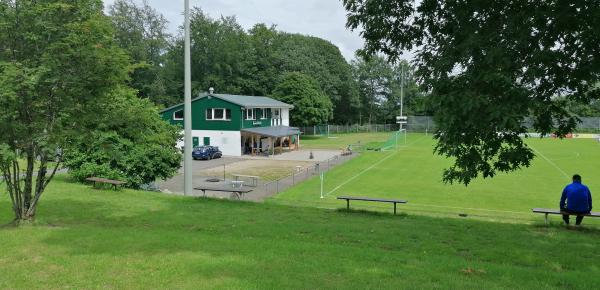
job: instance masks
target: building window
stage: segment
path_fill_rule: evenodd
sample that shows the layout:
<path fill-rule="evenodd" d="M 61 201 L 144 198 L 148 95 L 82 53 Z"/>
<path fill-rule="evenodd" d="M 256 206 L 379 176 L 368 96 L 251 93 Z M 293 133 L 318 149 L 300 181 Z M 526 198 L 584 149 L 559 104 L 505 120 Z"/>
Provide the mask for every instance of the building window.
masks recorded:
<path fill-rule="evenodd" d="M 265 108 L 260 108 L 258 109 L 257 110 L 257 118 L 263 119 L 267 119 L 268 118 L 267 113 L 267 109 Z"/>
<path fill-rule="evenodd" d="M 280 117 L 280 109 L 273 109 L 272 112 L 273 113 L 273 117 L 271 118 L 275 119 L 279 119 Z"/>
<path fill-rule="evenodd" d="M 254 109 L 246 109 L 246 120 L 255 120 L 254 111 Z"/>
<path fill-rule="evenodd" d="M 206 120 L 230 121 L 231 119 L 231 111 L 230 109 L 218 108 L 208 108 L 210 109 L 206 109 Z"/>
<path fill-rule="evenodd" d="M 183 120 L 184 116 L 184 111 L 182 110 L 178 110 L 180 111 L 175 111 L 173 114 L 173 120 Z"/>

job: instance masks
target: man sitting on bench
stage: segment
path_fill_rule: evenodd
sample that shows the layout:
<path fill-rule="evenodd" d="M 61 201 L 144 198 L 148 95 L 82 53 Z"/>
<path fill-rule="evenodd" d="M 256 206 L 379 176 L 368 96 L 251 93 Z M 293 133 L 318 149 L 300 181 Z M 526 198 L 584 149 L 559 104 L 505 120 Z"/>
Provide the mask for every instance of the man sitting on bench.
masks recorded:
<path fill-rule="evenodd" d="M 570 224 L 569 215 L 586 214 L 590 213 L 592 206 L 592 202 L 591 193 L 588 187 L 582 184 L 582 180 L 580 175 L 576 174 L 572 177 L 573 182 L 565 187 L 562 193 L 560 204 L 560 208 L 563 213 L 563 219 L 567 226 Z M 584 217 L 585 216 L 578 215 L 576 219 L 576 225 L 580 225 Z"/>

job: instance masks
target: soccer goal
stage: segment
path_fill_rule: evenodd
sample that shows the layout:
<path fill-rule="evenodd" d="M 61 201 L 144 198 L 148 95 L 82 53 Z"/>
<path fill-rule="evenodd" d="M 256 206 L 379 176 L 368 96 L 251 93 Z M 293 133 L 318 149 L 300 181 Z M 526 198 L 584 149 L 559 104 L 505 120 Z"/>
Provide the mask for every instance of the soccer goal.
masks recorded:
<path fill-rule="evenodd" d="M 398 131 L 396 131 L 392 133 L 388 139 L 383 145 L 381 148 L 382 151 L 386 151 L 393 150 L 397 149 L 400 146 L 406 144 L 407 140 L 407 133 L 406 129 L 401 129 Z"/>

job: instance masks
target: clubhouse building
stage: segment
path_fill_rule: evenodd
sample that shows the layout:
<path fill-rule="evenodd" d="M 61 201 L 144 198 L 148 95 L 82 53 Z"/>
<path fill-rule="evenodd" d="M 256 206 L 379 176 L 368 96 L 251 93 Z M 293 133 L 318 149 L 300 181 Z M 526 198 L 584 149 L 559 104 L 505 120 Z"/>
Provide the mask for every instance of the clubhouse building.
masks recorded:
<path fill-rule="evenodd" d="M 211 92 L 202 95 L 192 100 L 192 138 L 194 147 L 205 145 L 217 146 L 227 156 L 258 155 L 269 155 L 288 150 L 298 150 L 300 143 L 300 132 L 298 128 L 289 127 L 289 115 L 294 106 L 268 97 L 216 94 Z M 165 109 L 160 112 L 163 119 L 173 124 L 179 124 L 183 129 L 184 109 L 183 103 Z M 179 141 L 178 147 L 183 147 L 183 141 Z"/>

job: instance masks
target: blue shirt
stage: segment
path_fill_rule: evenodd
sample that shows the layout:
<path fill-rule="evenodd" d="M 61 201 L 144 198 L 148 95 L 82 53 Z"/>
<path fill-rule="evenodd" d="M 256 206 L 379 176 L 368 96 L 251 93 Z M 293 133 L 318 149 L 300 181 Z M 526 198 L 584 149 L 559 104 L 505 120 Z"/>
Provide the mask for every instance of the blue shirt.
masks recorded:
<path fill-rule="evenodd" d="M 575 212 L 587 212 L 591 211 L 592 207 L 592 202 L 591 193 L 588 187 L 584 185 L 579 182 L 574 182 L 566 186 L 563 191 L 560 202 L 560 208 Z"/>

